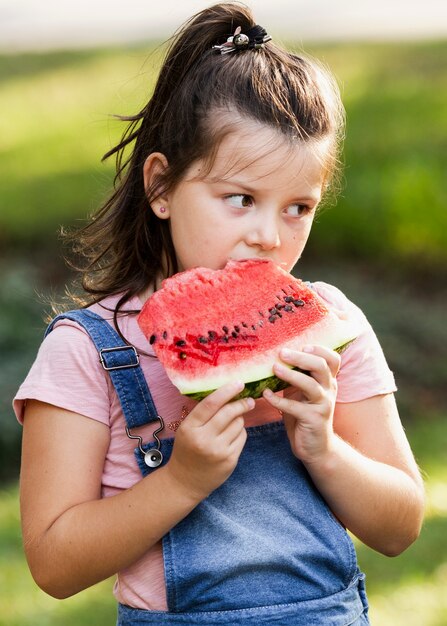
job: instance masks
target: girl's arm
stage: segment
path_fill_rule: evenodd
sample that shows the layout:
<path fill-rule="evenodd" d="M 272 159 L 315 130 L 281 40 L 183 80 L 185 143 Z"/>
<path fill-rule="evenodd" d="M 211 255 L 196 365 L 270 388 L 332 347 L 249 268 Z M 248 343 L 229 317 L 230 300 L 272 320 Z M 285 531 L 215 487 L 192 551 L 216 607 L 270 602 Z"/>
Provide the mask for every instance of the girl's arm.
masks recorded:
<path fill-rule="evenodd" d="M 295 352 L 289 356 L 283 355 L 284 361 L 310 372 L 311 376 L 279 366 L 274 372 L 293 386 L 283 399 L 266 392 L 266 399 L 284 413 L 284 419 L 293 451 L 304 463 L 318 489 L 335 515 L 349 530 L 370 547 L 389 556 L 397 555 L 407 548 L 419 535 L 424 512 L 424 489 L 421 477 L 400 421 L 393 394 L 377 396 L 355 403 L 335 404 L 336 392 L 335 378 L 340 362 L 338 354 L 315 345 L 311 353 Z"/>
<path fill-rule="evenodd" d="M 244 386 L 238 383 L 223 387 L 197 405 L 178 430 L 171 458 L 168 463 L 118 495 L 101 499 L 101 481 L 104 463 L 109 443 L 109 428 L 102 423 L 39 401 L 29 401 L 25 412 L 21 480 L 21 504 L 24 545 L 30 569 L 38 585 L 49 594 L 59 598 L 67 597 L 112 575 L 135 562 L 140 557 L 212 491 L 226 480 L 235 467 L 246 438 L 243 415 L 255 405 L 252 399 L 229 402 Z"/>
<path fill-rule="evenodd" d="M 393 394 L 370 398 L 360 402 L 336 405 L 334 423 L 337 436 L 335 442 L 340 451 L 335 449 L 331 460 L 315 472 L 314 480 L 318 482 L 320 490 L 332 471 L 337 471 L 341 482 L 348 478 L 348 486 L 359 510 L 352 512 L 352 505 L 346 506 L 339 489 L 333 487 L 324 494 L 328 502 L 338 501 L 338 509 L 347 526 L 358 538 L 371 547 L 389 556 L 396 556 L 408 547 L 419 535 L 423 519 L 425 500 L 423 482 L 400 420 Z M 356 480 L 349 479 L 346 472 L 358 472 Z M 337 457 L 344 466 L 336 470 Z M 363 483 L 368 494 L 362 495 Z"/>

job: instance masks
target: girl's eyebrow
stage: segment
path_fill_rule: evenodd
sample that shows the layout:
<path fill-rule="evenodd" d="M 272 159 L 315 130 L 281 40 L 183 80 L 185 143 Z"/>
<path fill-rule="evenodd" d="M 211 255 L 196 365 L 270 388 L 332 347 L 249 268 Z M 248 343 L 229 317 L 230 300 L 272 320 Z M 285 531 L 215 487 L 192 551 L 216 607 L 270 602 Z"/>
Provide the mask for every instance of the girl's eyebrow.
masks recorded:
<path fill-rule="evenodd" d="M 250 194 L 254 194 L 260 190 L 250 186 L 246 182 L 231 178 L 221 178 L 216 176 L 208 179 L 210 182 L 218 184 L 234 185 L 242 188 Z M 320 196 L 305 196 L 297 195 L 294 201 L 297 202 L 309 204 L 318 204 L 320 200 Z"/>
<path fill-rule="evenodd" d="M 254 193 L 256 190 L 256 188 L 251 186 L 244 181 L 241 181 L 237 179 L 229 178 L 222 178 L 215 176 L 207 179 L 212 183 L 231 185 L 235 185 L 242 188 L 246 189 L 250 193 Z"/>

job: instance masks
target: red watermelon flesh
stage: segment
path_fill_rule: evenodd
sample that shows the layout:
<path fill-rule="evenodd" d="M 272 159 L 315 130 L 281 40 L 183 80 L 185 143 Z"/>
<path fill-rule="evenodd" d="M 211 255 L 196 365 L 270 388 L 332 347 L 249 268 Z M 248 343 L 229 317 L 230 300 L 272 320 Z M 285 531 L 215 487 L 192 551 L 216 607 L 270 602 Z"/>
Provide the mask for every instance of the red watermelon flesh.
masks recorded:
<path fill-rule="evenodd" d="M 343 319 L 328 307 L 310 286 L 278 267 L 271 260 L 257 259 L 230 261 L 222 271 L 199 268 L 179 273 L 163 282 L 162 287 L 147 300 L 138 318 L 139 324 L 171 380 L 181 393 L 200 399 L 215 389 L 232 380 L 240 379 L 246 383 L 243 395 L 258 397 L 267 386 L 275 391 L 285 387 L 285 383 L 274 376 L 272 368 L 282 347 L 300 349 L 307 344 L 319 344 L 339 351 L 356 338 L 357 332 L 353 320 Z"/>

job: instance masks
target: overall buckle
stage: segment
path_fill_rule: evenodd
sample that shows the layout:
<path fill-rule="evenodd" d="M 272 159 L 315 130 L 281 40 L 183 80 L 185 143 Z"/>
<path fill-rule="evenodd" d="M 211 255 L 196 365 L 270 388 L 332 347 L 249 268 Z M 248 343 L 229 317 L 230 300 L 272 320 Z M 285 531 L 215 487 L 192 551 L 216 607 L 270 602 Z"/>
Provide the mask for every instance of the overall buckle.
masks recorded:
<path fill-rule="evenodd" d="M 150 448 L 146 451 L 144 450 L 142 437 L 138 435 L 132 435 L 130 432 L 130 428 L 126 426 L 126 434 L 128 438 L 138 440 L 138 447 L 144 459 L 145 464 L 149 467 L 154 468 L 158 467 L 163 462 L 163 455 L 160 449 L 161 445 L 160 438 L 156 435 L 164 429 L 164 420 L 160 415 L 156 415 L 159 421 L 159 427 L 152 433 L 155 441 L 155 446 Z"/>
<path fill-rule="evenodd" d="M 121 369 L 137 367 L 139 366 L 139 356 L 135 347 L 133 346 L 118 346 L 120 347 L 104 348 L 99 351 L 99 356 L 101 364 L 104 370 L 109 371 L 117 370 Z M 111 365 L 107 364 L 107 359 L 106 354 L 116 352 L 128 351 L 130 350 L 132 354 L 130 356 L 131 360 L 129 362 L 119 365 Z"/>

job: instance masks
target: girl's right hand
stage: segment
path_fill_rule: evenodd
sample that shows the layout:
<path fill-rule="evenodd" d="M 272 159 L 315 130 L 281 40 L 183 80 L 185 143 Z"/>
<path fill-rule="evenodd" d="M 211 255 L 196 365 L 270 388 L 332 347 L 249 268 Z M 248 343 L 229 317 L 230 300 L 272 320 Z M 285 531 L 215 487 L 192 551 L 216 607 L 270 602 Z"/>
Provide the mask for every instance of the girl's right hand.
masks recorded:
<path fill-rule="evenodd" d="M 230 401 L 245 388 L 243 382 L 233 382 L 218 389 L 209 395 L 196 406 L 182 423 L 177 432 L 171 457 L 165 469 L 196 499 L 202 500 L 214 490 L 227 480 L 234 470 L 245 443 L 247 435 L 244 425 L 244 414 L 254 408 L 256 402 L 251 398 Z"/>

